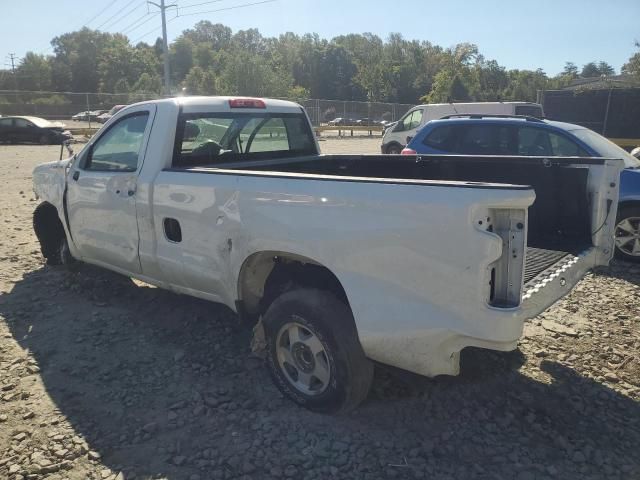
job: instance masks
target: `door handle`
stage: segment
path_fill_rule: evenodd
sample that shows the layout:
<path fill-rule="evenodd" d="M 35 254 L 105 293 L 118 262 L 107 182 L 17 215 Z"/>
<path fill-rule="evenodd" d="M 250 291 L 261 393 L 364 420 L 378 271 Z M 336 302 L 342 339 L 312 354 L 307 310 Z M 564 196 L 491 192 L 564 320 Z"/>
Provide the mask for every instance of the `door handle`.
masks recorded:
<path fill-rule="evenodd" d="M 79 171 L 77 170 L 73 173 L 72 178 L 75 181 L 77 181 L 79 177 Z"/>

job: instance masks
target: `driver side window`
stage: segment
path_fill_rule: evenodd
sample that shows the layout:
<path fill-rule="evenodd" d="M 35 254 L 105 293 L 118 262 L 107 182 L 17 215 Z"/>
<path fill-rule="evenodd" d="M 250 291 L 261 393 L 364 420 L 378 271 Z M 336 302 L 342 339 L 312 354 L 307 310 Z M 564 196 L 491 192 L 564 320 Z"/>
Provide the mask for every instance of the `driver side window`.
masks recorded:
<path fill-rule="evenodd" d="M 404 117 L 397 125 L 396 129 L 393 131 L 406 131 L 411 130 L 419 126 L 421 122 L 422 118 L 422 110 L 415 110 Z"/>
<path fill-rule="evenodd" d="M 140 152 L 149 116 L 148 112 L 140 112 L 126 117 L 118 121 L 93 144 L 83 169 L 94 171 L 125 172 L 132 172 L 137 170 Z"/>

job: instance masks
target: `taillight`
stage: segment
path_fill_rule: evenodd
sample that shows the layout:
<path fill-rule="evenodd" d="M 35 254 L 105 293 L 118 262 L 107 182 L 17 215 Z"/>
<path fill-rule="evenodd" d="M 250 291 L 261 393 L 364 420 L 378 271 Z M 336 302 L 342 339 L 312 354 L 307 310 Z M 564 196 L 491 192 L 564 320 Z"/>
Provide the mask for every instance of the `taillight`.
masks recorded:
<path fill-rule="evenodd" d="M 263 109 L 267 107 L 264 101 L 260 99 L 240 98 L 238 99 L 230 99 L 229 104 L 230 108 L 259 108 Z"/>
<path fill-rule="evenodd" d="M 402 155 L 417 155 L 417 152 L 411 148 L 405 147 L 401 152 Z"/>

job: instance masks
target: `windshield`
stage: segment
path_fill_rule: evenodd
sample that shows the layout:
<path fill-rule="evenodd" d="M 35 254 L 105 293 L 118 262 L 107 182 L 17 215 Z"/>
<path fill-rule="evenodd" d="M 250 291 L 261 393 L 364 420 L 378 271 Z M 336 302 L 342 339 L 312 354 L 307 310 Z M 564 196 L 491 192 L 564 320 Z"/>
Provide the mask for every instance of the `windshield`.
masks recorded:
<path fill-rule="evenodd" d="M 624 160 L 625 166 L 627 168 L 640 168 L 640 161 L 631 155 L 623 149 L 609 140 L 593 131 L 588 129 L 577 129 L 575 130 L 571 130 L 571 133 L 581 140 L 603 157 L 612 158 L 620 158 Z"/>

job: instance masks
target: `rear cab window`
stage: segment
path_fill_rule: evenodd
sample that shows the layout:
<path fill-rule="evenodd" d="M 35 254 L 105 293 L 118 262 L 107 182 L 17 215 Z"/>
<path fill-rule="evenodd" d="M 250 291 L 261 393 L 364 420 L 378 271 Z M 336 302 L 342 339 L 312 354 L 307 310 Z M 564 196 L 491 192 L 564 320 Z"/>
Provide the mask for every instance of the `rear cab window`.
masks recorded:
<path fill-rule="evenodd" d="M 314 137 L 306 117 L 301 113 L 237 112 L 239 113 L 210 113 L 184 114 L 179 117 L 173 160 L 173 167 L 179 168 L 192 166 L 209 165 L 246 160 L 252 160 L 311 155 L 317 154 Z"/>

